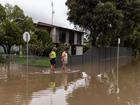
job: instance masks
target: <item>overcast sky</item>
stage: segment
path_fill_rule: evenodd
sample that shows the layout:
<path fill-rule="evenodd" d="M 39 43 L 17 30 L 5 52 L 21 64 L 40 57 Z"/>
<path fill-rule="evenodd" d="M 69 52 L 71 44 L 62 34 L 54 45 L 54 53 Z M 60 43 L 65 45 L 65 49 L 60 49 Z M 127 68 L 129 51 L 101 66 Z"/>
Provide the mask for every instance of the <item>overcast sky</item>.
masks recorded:
<path fill-rule="evenodd" d="M 50 23 L 51 25 L 51 18 L 52 20 L 51 15 L 52 17 L 51 12 L 51 4 L 52 0 L 0 0 L 0 3 L 4 5 L 6 3 L 8 3 L 14 5 L 16 4 L 17 5 L 22 9 L 24 10 L 25 14 L 33 18 L 34 21 L 37 22 L 39 21 L 42 22 Z M 65 27 L 73 28 L 73 26 L 69 21 L 68 23 L 67 16 L 67 6 L 65 4 L 66 0 L 53 0 L 54 8 L 54 10 L 55 14 L 54 12 L 53 24 L 56 25 L 60 26 Z"/>

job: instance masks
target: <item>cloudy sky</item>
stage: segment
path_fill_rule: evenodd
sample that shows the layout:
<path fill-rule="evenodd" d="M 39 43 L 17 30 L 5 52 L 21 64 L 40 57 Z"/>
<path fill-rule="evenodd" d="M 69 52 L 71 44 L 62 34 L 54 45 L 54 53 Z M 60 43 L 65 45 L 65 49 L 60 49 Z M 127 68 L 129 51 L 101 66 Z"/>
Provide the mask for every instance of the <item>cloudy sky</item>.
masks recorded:
<path fill-rule="evenodd" d="M 3 6 L 6 2 L 7 3 L 14 5 L 16 4 L 17 5 L 22 9 L 24 10 L 25 14 L 33 18 L 34 21 L 37 22 L 39 21 L 42 22 L 50 23 L 51 25 L 51 19 L 52 21 L 51 15 L 52 17 L 51 12 L 52 14 L 51 9 L 52 11 L 51 6 L 51 4 L 52 0 L 0 0 L 0 2 Z M 73 26 L 67 19 L 67 8 L 65 4 L 66 0 L 53 0 L 54 10 L 55 14 L 54 12 L 53 24 L 56 25 L 64 27 L 73 28 Z"/>

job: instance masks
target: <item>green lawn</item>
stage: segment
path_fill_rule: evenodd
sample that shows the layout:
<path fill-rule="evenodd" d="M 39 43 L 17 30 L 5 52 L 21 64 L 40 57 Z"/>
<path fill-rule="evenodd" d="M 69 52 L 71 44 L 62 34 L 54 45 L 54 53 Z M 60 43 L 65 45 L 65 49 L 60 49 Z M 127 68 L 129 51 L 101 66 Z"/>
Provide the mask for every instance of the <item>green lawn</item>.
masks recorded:
<path fill-rule="evenodd" d="M 49 58 L 45 57 L 39 57 L 37 58 L 29 58 L 28 60 L 28 64 L 31 65 L 45 66 L 50 66 Z M 14 60 L 15 63 L 20 64 L 27 64 L 27 59 L 24 57 L 16 57 Z"/>

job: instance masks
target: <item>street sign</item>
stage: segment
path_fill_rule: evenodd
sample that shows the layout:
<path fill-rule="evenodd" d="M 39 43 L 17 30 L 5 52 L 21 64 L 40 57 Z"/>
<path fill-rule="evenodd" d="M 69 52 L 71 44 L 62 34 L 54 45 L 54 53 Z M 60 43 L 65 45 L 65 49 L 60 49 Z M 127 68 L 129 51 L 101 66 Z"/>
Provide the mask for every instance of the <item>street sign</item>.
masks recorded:
<path fill-rule="evenodd" d="M 30 40 L 30 36 L 29 32 L 24 32 L 23 36 L 23 40 L 26 42 L 29 42 Z"/>
<path fill-rule="evenodd" d="M 118 44 L 120 44 L 120 38 L 118 38 Z"/>

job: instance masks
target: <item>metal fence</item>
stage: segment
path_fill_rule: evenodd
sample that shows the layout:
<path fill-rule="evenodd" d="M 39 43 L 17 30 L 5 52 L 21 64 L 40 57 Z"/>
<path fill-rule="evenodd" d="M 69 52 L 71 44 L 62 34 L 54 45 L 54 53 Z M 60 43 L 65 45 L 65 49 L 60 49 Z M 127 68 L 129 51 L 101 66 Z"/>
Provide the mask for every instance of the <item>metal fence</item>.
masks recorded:
<path fill-rule="evenodd" d="M 103 71 L 106 71 L 111 70 L 115 68 L 116 68 L 117 58 L 117 48 L 115 47 L 108 47 L 100 48 L 94 47 L 90 49 L 82 55 L 69 55 L 68 60 L 68 64 L 69 68 L 73 70 L 74 69 L 86 70 L 92 72 L 94 71 L 95 74 L 95 72 L 99 73 Z M 132 54 L 132 50 L 129 48 L 120 47 L 120 50 L 119 55 L 120 53 L 119 62 L 119 66 L 121 66 L 127 64 L 131 62 Z M 8 59 L 0 59 L 2 60 L 6 60 L 8 63 L 9 61 L 14 63 L 17 56 L 15 55 L 0 55 L 0 58 L 7 58 L 7 56 L 9 56 Z M 63 64 L 61 64 L 61 59 L 59 55 L 57 58 L 57 67 L 59 67 Z M 36 60 L 41 58 L 42 57 L 30 56 L 29 57 L 29 61 L 32 60 Z"/>
<path fill-rule="evenodd" d="M 93 71 L 93 70 L 97 72 L 98 73 L 103 72 L 101 71 L 106 71 L 111 70 L 115 68 L 116 68 L 117 58 L 117 48 L 115 47 L 108 47 L 100 48 L 94 47 L 90 49 L 82 55 L 73 55 L 69 56 L 68 64 L 70 68 L 75 69 L 85 70 L 87 69 Z M 127 64 L 131 62 L 132 54 L 132 49 L 128 48 L 120 47 L 119 58 L 119 66 L 121 66 Z M 57 66 L 60 66 L 61 64 L 60 57 L 58 57 L 57 60 Z"/>

